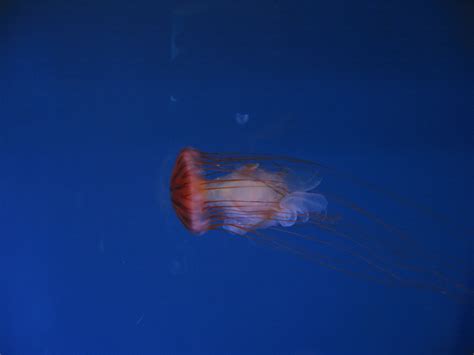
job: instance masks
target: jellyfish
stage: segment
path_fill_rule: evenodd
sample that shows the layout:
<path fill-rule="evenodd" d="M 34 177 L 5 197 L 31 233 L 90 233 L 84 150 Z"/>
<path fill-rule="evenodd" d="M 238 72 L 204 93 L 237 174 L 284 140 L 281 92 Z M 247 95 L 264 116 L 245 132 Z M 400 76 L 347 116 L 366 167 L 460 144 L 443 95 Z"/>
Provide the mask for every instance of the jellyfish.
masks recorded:
<path fill-rule="evenodd" d="M 370 211 L 337 194 L 321 191 L 324 173 L 335 172 L 332 168 L 310 161 L 284 157 L 207 153 L 189 147 L 181 150 L 176 160 L 171 176 L 170 187 L 171 201 L 177 216 L 187 230 L 198 236 L 216 230 L 222 230 L 233 236 L 247 238 L 261 244 L 285 251 L 307 260 L 354 277 L 362 278 L 384 284 L 425 289 L 451 296 L 457 300 L 474 295 L 473 291 L 446 272 L 437 268 L 435 261 L 436 257 L 412 240 L 407 233 Z M 352 219 L 345 216 L 343 210 L 351 212 Z M 301 231 L 300 227 L 309 227 Z M 370 235 L 375 230 L 377 235 Z"/>

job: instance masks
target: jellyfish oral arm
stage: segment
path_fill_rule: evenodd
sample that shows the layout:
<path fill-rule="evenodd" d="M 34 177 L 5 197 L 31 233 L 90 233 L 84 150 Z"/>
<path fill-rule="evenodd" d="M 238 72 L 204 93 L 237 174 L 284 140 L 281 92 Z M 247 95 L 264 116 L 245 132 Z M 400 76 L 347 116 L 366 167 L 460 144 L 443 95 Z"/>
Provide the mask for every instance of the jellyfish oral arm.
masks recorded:
<path fill-rule="evenodd" d="M 280 201 L 280 205 L 282 217 L 279 222 L 282 226 L 287 227 L 294 225 L 297 222 L 306 223 L 309 219 L 311 214 L 322 214 L 326 210 L 328 202 L 322 194 L 316 193 L 295 191 L 289 194 Z"/>
<path fill-rule="evenodd" d="M 208 204 L 214 208 L 219 208 L 223 219 L 223 228 L 235 234 L 243 235 L 252 230 L 278 226 L 289 227 L 298 222 L 307 222 L 311 214 L 321 214 L 327 208 L 327 200 L 322 194 L 300 191 L 289 192 L 282 177 L 254 166 L 250 174 L 248 170 L 235 172 L 215 180 L 211 183 L 207 193 Z"/>

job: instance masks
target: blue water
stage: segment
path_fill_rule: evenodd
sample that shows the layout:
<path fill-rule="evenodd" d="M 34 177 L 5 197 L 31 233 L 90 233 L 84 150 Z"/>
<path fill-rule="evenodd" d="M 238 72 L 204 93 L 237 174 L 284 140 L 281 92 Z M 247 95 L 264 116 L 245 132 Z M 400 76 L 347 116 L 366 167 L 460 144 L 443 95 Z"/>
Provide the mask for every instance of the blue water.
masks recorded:
<path fill-rule="evenodd" d="M 382 286 L 326 269 L 284 253 L 217 231 L 196 238 L 185 231 L 171 208 L 167 187 L 174 158 L 182 147 L 193 146 L 206 151 L 287 155 L 327 163 L 439 211 L 447 220 L 419 223 L 420 210 L 400 209 L 400 215 L 387 207 L 389 199 L 364 198 L 364 189 L 350 188 L 343 193 L 358 197 L 389 218 L 409 224 L 411 233 L 442 256 L 449 254 L 460 261 L 459 278 L 473 289 L 473 264 L 472 221 L 474 162 L 473 122 L 474 108 L 472 25 L 473 7 L 467 2 L 438 4 L 419 1 L 275 1 L 148 1 L 5 1 L 0 3 L 0 354 L 36 353 L 40 354 L 122 352 L 135 353 L 368 354 L 471 354 L 474 350 L 474 315 L 472 298 L 460 303 L 433 291 Z"/>

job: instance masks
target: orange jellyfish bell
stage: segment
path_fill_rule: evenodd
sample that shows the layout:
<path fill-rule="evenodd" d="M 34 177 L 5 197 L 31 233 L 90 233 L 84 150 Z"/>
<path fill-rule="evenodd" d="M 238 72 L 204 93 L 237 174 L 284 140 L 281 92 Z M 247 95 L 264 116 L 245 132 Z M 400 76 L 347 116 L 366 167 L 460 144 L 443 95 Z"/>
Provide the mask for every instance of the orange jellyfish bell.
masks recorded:
<path fill-rule="evenodd" d="M 176 161 L 172 174 L 170 186 L 172 203 L 178 217 L 187 229 L 196 234 L 201 234 L 207 231 L 209 226 L 208 220 L 205 215 L 205 194 L 202 173 L 200 154 L 198 151 L 191 148 L 185 148 L 180 153 Z"/>
<path fill-rule="evenodd" d="M 179 218 L 187 229 L 196 234 L 202 234 L 211 229 L 222 228 L 234 234 L 243 235 L 253 230 L 275 226 L 289 227 L 298 222 L 306 222 L 311 214 L 319 214 L 325 210 L 327 202 L 323 195 L 308 191 L 313 189 L 319 184 L 320 179 L 311 179 L 305 184 L 297 186 L 289 178 L 289 174 L 281 170 L 273 170 L 261 167 L 258 159 L 202 153 L 192 148 L 185 148 L 180 153 L 176 161 L 171 178 L 171 199 L 175 210 Z"/>

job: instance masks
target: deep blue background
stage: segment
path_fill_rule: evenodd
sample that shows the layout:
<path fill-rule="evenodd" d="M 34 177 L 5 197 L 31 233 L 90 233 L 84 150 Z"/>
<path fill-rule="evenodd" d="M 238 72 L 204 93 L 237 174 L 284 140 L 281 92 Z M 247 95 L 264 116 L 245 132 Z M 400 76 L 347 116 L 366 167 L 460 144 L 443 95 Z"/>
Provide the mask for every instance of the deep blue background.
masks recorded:
<path fill-rule="evenodd" d="M 166 187 L 175 153 L 188 144 L 206 150 L 282 154 L 323 161 L 428 205 L 472 228 L 474 87 L 473 82 L 473 7 L 471 2 L 403 1 L 198 1 L 194 2 L 120 1 L 4 1 L 0 5 L 0 353 L 5 354 L 24 352 L 55 353 L 74 351 L 231 353 L 354 354 L 468 354 L 474 351 L 472 303 L 458 304 L 443 296 L 415 290 L 394 289 L 357 280 L 217 232 L 196 239 L 183 229 L 170 207 Z M 180 33 L 173 38 L 183 51 L 171 61 L 172 28 Z M 465 241 L 458 258 L 472 257 L 472 241 Z M 234 118 L 237 112 L 249 114 L 249 121 L 241 126 Z M 430 233 L 414 229 L 424 244 L 432 241 Z M 459 240 L 446 233 L 445 240 Z"/>

